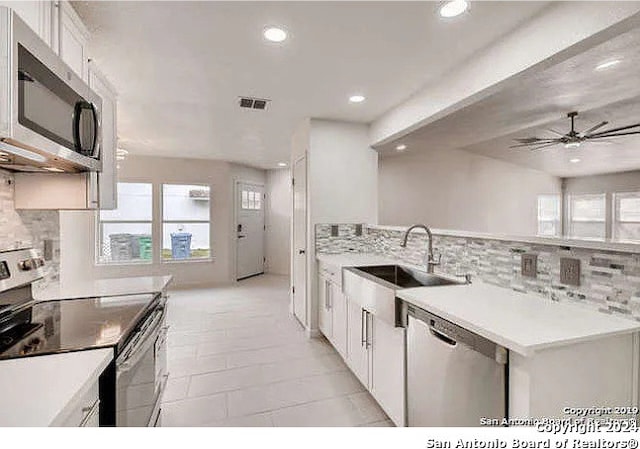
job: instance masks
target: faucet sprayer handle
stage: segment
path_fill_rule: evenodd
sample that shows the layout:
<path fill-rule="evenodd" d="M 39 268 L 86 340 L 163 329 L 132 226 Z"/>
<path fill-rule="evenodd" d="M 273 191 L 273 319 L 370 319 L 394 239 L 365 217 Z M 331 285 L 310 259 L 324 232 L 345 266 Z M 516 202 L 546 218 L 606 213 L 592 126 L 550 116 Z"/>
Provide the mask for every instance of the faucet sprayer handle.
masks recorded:
<path fill-rule="evenodd" d="M 428 264 L 431 265 L 440 265 L 442 257 L 442 254 L 440 253 L 436 253 L 432 255 L 429 255 L 428 260 Z"/>

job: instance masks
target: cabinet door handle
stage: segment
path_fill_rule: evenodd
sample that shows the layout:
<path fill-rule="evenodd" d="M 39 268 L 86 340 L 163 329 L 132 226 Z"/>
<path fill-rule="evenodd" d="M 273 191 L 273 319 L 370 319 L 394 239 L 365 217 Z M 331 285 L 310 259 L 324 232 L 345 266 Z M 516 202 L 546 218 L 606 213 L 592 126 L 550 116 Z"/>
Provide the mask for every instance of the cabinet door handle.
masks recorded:
<path fill-rule="evenodd" d="M 371 313 L 367 312 L 366 313 L 366 320 L 367 318 L 366 325 L 366 348 L 367 348 L 371 347 L 372 343 L 372 338 L 370 339 L 371 330 L 372 326 L 370 326 L 370 318 L 372 321 L 372 317 Z"/>
<path fill-rule="evenodd" d="M 365 324 L 366 319 L 366 311 L 363 309 L 361 309 L 361 346 L 365 347 L 366 341 L 365 333 L 366 331 L 365 329 L 366 323 Z"/>
<path fill-rule="evenodd" d="M 327 280 L 327 295 L 328 305 L 328 309 L 332 309 L 333 303 L 332 290 L 332 286 L 331 282 Z"/>

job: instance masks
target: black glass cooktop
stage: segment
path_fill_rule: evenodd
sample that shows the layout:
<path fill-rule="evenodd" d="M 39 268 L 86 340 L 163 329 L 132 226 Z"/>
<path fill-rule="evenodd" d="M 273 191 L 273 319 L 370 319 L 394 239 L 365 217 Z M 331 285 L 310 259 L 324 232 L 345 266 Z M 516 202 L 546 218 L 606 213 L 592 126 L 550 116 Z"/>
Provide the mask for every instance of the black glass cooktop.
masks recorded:
<path fill-rule="evenodd" d="M 158 299 L 158 295 L 138 295 L 49 301 L 37 303 L 30 308 L 30 323 L 22 323 L 25 331 L 31 326 L 44 326 L 44 343 L 28 355 L 37 355 L 106 347 L 115 347 L 118 353 L 127 342 L 129 337 L 147 314 L 155 305 Z M 5 352 L 7 348 L 0 346 L 0 359 L 17 357 Z M 7 336 L 5 343 L 9 344 L 8 338 L 18 339 L 18 335 Z M 2 333 L 0 333 L 0 343 L 2 338 Z"/>

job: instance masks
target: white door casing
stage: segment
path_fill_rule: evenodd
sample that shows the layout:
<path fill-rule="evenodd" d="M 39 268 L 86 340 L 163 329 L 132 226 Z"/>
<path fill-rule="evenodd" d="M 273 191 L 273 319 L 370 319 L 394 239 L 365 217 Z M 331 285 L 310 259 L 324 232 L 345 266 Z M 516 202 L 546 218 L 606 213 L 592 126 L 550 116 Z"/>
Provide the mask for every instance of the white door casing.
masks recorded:
<path fill-rule="evenodd" d="M 292 256 L 292 280 L 293 284 L 292 297 L 293 313 L 303 326 L 307 327 L 307 258 L 306 254 L 307 236 L 307 201 L 306 194 L 307 187 L 306 177 L 307 173 L 306 160 L 304 156 L 294 162 L 292 171 L 293 181 L 293 193 L 292 197 L 293 201 L 293 222 L 292 231 L 293 235 Z"/>
<path fill-rule="evenodd" d="M 249 182 L 237 181 L 235 190 L 236 214 L 236 279 L 238 280 L 264 273 L 264 255 L 265 215 L 264 211 L 265 201 L 265 190 L 264 185 Z"/>

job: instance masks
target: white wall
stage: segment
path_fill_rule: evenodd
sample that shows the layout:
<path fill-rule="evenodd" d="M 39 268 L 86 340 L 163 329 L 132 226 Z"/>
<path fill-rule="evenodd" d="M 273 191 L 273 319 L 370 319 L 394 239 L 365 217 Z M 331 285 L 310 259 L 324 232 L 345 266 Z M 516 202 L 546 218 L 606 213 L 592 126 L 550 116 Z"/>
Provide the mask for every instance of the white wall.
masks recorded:
<path fill-rule="evenodd" d="M 267 184 L 266 192 L 267 196 L 266 211 L 266 257 L 267 263 L 266 272 L 284 275 L 290 275 L 290 245 L 291 241 L 290 230 L 291 211 L 292 205 L 291 173 L 289 169 L 281 169 L 277 170 L 268 170 L 267 175 Z"/>
<path fill-rule="evenodd" d="M 265 171 L 221 161 L 137 156 L 131 156 L 120 163 L 119 180 L 126 182 L 152 182 L 156 193 L 154 207 L 154 251 L 153 260 L 151 264 L 107 265 L 95 266 L 95 211 L 64 211 L 60 213 L 61 282 L 71 282 L 79 276 L 93 278 L 104 278 L 172 274 L 175 286 L 194 285 L 207 285 L 232 282 L 235 278 L 235 247 L 233 189 L 235 180 L 246 180 L 265 183 Z M 193 184 L 211 185 L 211 220 L 210 235 L 212 259 L 205 261 L 190 261 L 162 262 L 157 248 L 162 229 L 160 213 L 160 183 Z"/>
<path fill-rule="evenodd" d="M 561 182 L 559 178 L 545 173 L 460 150 L 432 151 L 421 151 L 417 148 L 415 153 L 381 159 L 379 163 L 379 224 L 408 225 L 415 223 L 424 223 L 434 228 L 520 235 L 535 235 L 537 231 L 537 194 L 561 193 Z"/>
<path fill-rule="evenodd" d="M 311 119 L 308 185 L 311 224 L 336 222 L 347 223 L 351 222 L 376 224 L 377 219 L 377 189 L 378 185 L 377 172 L 378 154 L 370 146 L 368 140 L 368 125 L 333 121 Z"/>

